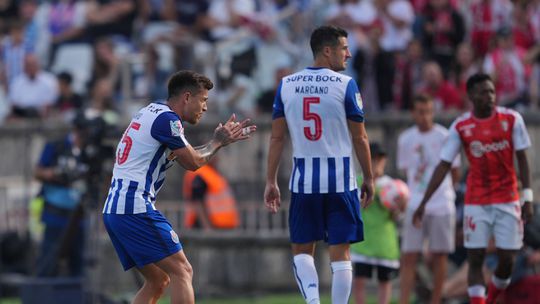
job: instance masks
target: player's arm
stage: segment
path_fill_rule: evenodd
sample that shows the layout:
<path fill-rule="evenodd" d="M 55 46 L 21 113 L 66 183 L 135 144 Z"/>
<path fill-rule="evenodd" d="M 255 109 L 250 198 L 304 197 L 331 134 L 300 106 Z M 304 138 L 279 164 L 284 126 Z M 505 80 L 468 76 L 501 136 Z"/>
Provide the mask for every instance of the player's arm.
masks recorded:
<path fill-rule="evenodd" d="M 368 136 L 363 122 L 359 122 L 348 119 L 348 126 L 350 131 L 355 152 L 363 173 L 363 182 L 361 188 L 362 207 L 367 207 L 372 200 L 374 191 L 374 186 L 373 175 L 371 165 L 371 160 Z"/>
<path fill-rule="evenodd" d="M 529 221 L 532 217 L 533 213 L 532 201 L 533 201 L 532 189 L 530 188 L 531 184 L 531 178 L 527 155 L 525 149 L 523 150 L 519 150 L 515 151 L 519 170 L 519 174 L 523 192 L 522 196 L 524 203 L 522 207 L 522 216 L 525 221 Z"/>
<path fill-rule="evenodd" d="M 453 166 L 455 167 L 457 163 L 455 160 L 460 151 L 461 145 L 461 139 L 456 129 L 456 122 L 454 122 L 450 128 L 449 133 L 441 150 L 440 155 L 441 160 L 433 172 L 422 200 L 415 212 L 413 216 L 413 222 L 416 226 L 420 226 L 426 205 L 433 194 L 438 188 L 446 176 Z"/>
<path fill-rule="evenodd" d="M 269 148 L 267 163 L 267 167 L 266 184 L 264 196 L 266 206 L 272 213 L 276 213 L 280 206 L 280 193 L 277 181 L 277 176 L 280 162 L 285 142 L 286 135 L 288 129 L 285 117 L 281 117 L 273 120 Z"/>
<path fill-rule="evenodd" d="M 524 203 L 522 207 L 522 216 L 524 220 L 530 220 L 532 216 L 533 212 L 532 204 L 533 200 L 533 192 L 531 188 L 531 179 L 530 172 L 526 150 L 532 145 L 522 116 L 516 112 L 515 115 L 515 121 L 512 132 L 512 139 L 519 170 L 519 175 L 522 187 L 522 198 Z"/>

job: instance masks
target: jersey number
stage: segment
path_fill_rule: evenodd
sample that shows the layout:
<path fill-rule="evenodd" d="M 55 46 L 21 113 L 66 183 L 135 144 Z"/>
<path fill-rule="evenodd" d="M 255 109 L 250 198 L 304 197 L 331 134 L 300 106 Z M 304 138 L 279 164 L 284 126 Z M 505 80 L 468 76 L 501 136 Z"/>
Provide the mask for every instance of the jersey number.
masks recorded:
<path fill-rule="evenodd" d="M 118 165 L 120 165 L 126 162 L 129 154 L 132 147 L 133 142 L 132 138 L 128 135 L 130 129 L 139 130 L 140 128 L 140 123 L 132 122 L 128 128 L 126 130 L 121 141 L 121 142 L 125 144 L 125 145 L 123 150 L 119 149 L 117 153 L 117 161 Z"/>
<path fill-rule="evenodd" d="M 307 139 L 312 141 L 316 141 L 320 139 L 322 135 L 322 120 L 319 115 L 315 113 L 310 111 L 310 104 L 320 104 L 320 97 L 305 97 L 303 100 L 303 119 L 306 121 L 313 120 L 315 127 L 313 131 L 310 127 L 304 127 L 304 134 Z"/>

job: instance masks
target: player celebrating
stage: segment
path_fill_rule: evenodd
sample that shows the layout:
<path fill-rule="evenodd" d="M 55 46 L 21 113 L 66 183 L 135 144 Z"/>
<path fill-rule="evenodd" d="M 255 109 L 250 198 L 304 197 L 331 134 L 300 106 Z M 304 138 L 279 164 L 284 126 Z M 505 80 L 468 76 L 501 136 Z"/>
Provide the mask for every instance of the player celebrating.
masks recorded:
<path fill-rule="evenodd" d="M 292 141 L 294 166 L 290 180 L 291 199 L 289 221 L 290 236 L 294 258 L 293 265 L 296 279 L 306 303 L 320 303 L 318 278 L 313 257 L 316 241 L 325 239 L 328 243 L 333 276 L 332 283 L 332 304 L 348 304 L 352 281 L 352 265 L 350 259 L 349 244 L 363 240 L 363 225 L 360 215 L 360 205 L 352 156 L 353 144 L 364 175 L 362 187 L 362 206 L 367 206 L 372 199 L 373 183 L 368 137 L 365 131 L 361 97 L 356 83 L 351 77 L 336 73 L 345 69 L 347 60 L 351 57 L 347 42 L 347 32 L 337 27 L 321 26 L 312 33 L 310 43 L 314 58 L 314 66 L 283 78 L 277 90 L 274 104 L 272 128 L 268 159 L 268 168 L 264 202 L 271 212 L 276 213 L 281 203 L 280 191 L 277 184 L 277 173 L 288 128 Z"/>
<path fill-rule="evenodd" d="M 133 303 L 155 303 L 163 293 L 164 289 L 171 282 L 171 303 L 194 303 L 194 294 L 192 284 L 192 269 L 182 249 L 178 236 L 165 218 L 155 207 L 156 196 L 165 179 L 165 171 L 172 166 L 173 159 L 186 169 L 195 170 L 207 163 L 220 148 L 237 141 L 249 138 L 249 133 L 256 131 L 256 126 L 247 126 L 250 121 L 236 122 L 234 113 L 225 125 L 219 124 L 215 130 L 213 138 L 208 144 L 194 148 L 185 140 L 183 121 L 196 125 L 207 109 L 208 91 L 213 88 L 213 84 L 208 78 L 191 71 L 180 71 L 173 75 L 168 83 L 168 98 L 166 103 L 153 103 L 141 109 L 133 118 L 118 145 L 111 186 L 103 209 L 105 226 L 125 270 L 135 267 L 145 277 L 145 283 L 135 296 Z"/>
<path fill-rule="evenodd" d="M 456 119 L 450 127 L 448 138 L 441 151 L 441 159 L 432 176 L 425 194 L 413 218 L 414 223 L 419 226 L 428 201 L 450 170 L 452 161 L 457 155 L 462 145 L 470 165 L 465 199 L 464 220 L 464 236 L 470 268 L 468 274 L 468 292 L 471 304 L 495 303 L 498 294 L 509 285 L 516 251 L 522 247 L 523 227 L 522 217 L 526 220 L 531 219 L 533 194 L 530 188 L 530 176 L 526 151 L 531 143 L 523 120 L 520 114 L 512 110 L 495 106 L 495 90 L 493 82 L 489 76 L 484 74 L 476 74 L 467 79 L 467 93 L 473 104 L 473 110 Z M 482 269 L 486 248 L 492 234 L 494 236 L 498 259 L 498 265 L 491 280 L 486 301 Z M 515 150 L 522 187 L 522 198 L 525 204 L 521 207 L 513 156 Z"/>

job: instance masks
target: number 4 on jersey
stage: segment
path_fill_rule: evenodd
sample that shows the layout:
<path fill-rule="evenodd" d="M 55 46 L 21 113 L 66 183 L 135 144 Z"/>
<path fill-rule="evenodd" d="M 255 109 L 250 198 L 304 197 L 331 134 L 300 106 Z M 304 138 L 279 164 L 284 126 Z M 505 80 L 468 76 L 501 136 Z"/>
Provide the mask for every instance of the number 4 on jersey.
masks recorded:
<path fill-rule="evenodd" d="M 303 119 L 306 121 L 313 120 L 315 128 L 313 133 L 311 127 L 304 127 L 304 134 L 307 139 L 312 141 L 316 141 L 320 139 L 322 135 L 322 121 L 321 117 L 316 113 L 312 112 L 310 108 L 311 104 L 320 104 L 320 97 L 305 97 L 303 100 Z"/>
<path fill-rule="evenodd" d="M 126 162 L 129 154 L 132 147 L 133 142 L 132 138 L 128 134 L 131 129 L 138 130 L 140 129 L 140 123 L 132 122 L 128 128 L 126 130 L 120 143 L 124 143 L 125 145 L 123 149 L 118 149 L 117 156 L 117 161 L 118 165 L 120 165 Z"/>

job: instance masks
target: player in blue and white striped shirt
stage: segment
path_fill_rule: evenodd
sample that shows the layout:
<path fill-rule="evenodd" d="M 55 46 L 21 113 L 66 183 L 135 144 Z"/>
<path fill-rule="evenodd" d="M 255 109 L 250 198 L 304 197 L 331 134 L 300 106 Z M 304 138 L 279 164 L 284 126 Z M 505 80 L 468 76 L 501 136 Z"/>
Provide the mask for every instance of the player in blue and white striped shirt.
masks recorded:
<path fill-rule="evenodd" d="M 320 240 L 328 241 L 333 276 L 332 285 L 332 304 L 348 304 L 352 280 L 352 265 L 350 261 L 349 244 L 363 240 L 363 225 L 360 214 L 360 204 L 353 162 L 353 146 L 364 175 L 364 182 L 361 188 L 362 206 L 366 206 L 372 200 L 373 184 L 368 139 L 364 125 L 364 115 L 361 96 L 355 81 L 350 77 L 336 72 L 345 70 L 347 60 L 351 57 L 347 42 L 347 32 L 337 27 L 324 26 L 316 29 L 312 34 L 310 43 L 314 56 L 314 66 L 283 78 L 277 90 L 274 102 L 272 132 L 268 158 L 268 169 L 265 193 L 265 202 L 270 211 L 276 213 L 280 205 L 280 193 L 277 183 L 277 173 L 287 130 L 291 137 L 293 148 L 293 169 L 290 180 L 291 200 L 289 219 L 290 236 L 294 258 L 293 266 L 298 285 L 307 303 L 319 303 L 318 278 L 313 258 L 315 243 Z"/>
<path fill-rule="evenodd" d="M 125 270 L 135 267 L 145 278 L 145 283 L 134 298 L 134 303 L 155 303 L 163 293 L 165 287 L 170 281 L 172 303 L 194 303 L 194 294 L 192 286 L 192 269 L 183 251 L 178 237 L 168 221 L 155 207 L 156 196 L 165 179 L 165 171 L 172 166 L 174 160 L 187 170 L 195 170 L 206 164 L 220 148 L 237 141 L 249 138 L 249 133 L 256 131 L 256 126 L 248 126 L 249 120 L 236 123 L 234 113 L 224 125 L 220 124 L 215 130 L 213 138 L 208 144 L 193 148 L 184 137 L 184 121 L 195 125 L 207 109 L 208 92 L 213 86 L 212 82 L 206 77 L 190 71 L 180 71 L 172 76 L 168 84 L 168 100 L 164 103 L 154 102 L 143 108 L 134 116 L 118 145 L 111 186 L 103 210 L 104 223 L 113 244 Z"/>

